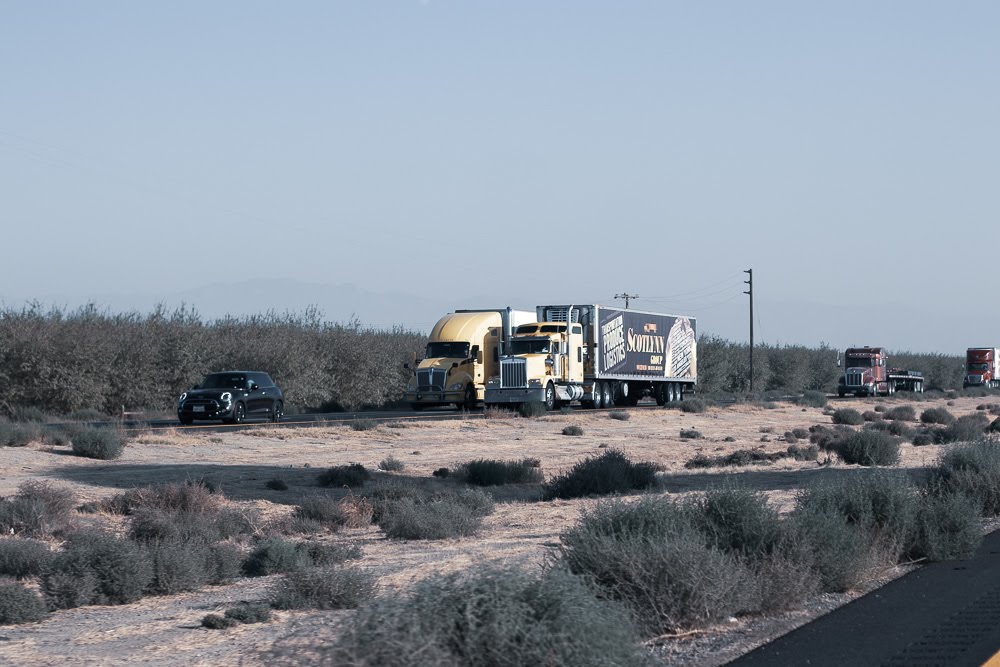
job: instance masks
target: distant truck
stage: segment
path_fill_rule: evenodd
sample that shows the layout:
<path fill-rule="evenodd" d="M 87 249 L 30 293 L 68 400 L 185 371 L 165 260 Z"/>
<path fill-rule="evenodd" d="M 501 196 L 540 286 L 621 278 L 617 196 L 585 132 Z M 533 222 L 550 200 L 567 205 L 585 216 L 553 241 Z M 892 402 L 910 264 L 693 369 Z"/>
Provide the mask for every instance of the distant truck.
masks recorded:
<path fill-rule="evenodd" d="M 994 389 L 1000 387 L 1000 348 L 984 347 L 982 348 L 968 348 L 966 356 L 966 373 L 963 383 L 963 388 L 974 387 L 980 387 Z"/>
<path fill-rule="evenodd" d="M 614 308 L 600 305 L 547 305 L 536 307 L 536 322 L 510 327 L 498 371 L 487 380 L 484 403 L 488 405 L 542 402 L 548 410 L 577 401 L 590 408 L 635 405 L 644 395 L 652 396 L 660 405 L 683 400 L 683 394 L 695 386 L 697 375 L 697 344 L 694 318 Z"/>
<path fill-rule="evenodd" d="M 845 371 L 839 381 L 838 394 L 841 398 L 850 392 L 859 397 L 866 396 L 893 395 L 897 390 L 923 392 L 924 378 L 921 372 L 888 367 L 888 356 L 883 347 L 866 347 L 860 348 L 849 348 L 845 351 L 844 360 Z"/>
<path fill-rule="evenodd" d="M 483 398 L 486 379 L 497 372 L 503 319 L 508 317 L 516 324 L 533 321 L 535 316 L 534 312 L 506 309 L 488 310 L 457 310 L 442 317 L 432 329 L 423 359 L 415 362 L 413 367 L 405 365 L 413 372 L 405 390 L 405 398 L 416 411 L 429 407 L 454 404 L 459 409 L 474 409 Z"/>

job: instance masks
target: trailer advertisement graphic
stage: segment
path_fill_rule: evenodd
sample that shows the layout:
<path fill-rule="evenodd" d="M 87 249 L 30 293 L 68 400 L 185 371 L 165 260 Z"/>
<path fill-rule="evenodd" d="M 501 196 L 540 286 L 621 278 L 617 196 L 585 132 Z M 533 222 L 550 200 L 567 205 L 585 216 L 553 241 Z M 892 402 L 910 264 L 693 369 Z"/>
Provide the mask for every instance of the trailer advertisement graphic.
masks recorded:
<path fill-rule="evenodd" d="M 600 319 L 598 347 L 600 372 L 606 374 L 642 375 L 660 377 L 692 377 L 695 366 L 695 330 L 693 321 L 685 317 L 675 317 L 630 311 L 602 310 Z"/>

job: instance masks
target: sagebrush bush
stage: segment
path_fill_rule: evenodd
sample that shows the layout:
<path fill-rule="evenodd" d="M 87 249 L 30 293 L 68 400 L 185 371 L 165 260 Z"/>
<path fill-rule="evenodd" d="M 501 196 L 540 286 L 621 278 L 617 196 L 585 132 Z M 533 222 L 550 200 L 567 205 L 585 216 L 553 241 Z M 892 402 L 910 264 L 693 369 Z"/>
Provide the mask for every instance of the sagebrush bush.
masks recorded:
<path fill-rule="evenodd" d="M 44 436 L 44 430 L 40 425 L 32 423 L 20 423 L 0 421 L 0 446 L 15 447 L 22 447 L 26 446 L 32 442 L 36 442 L 42 440 Z"/>
<path fill-rule="evenodd" d="M 355 431 L 367 431 L 376 429 L 380 424 L 374 419 L 362 418 L 359 419 L 355 419 L 351 421 L 351 428 Z"/>
<path fill-rule="evenodd" d="M 982 438 L 989 424 L 988 418 L 979 412 L 960 417 L 946 426 L 934 432 L 936 442 L 942 443 L 961 442 L 970 442 Z"/>
<path fill-rule="evenodd" d="M 419 582 L 404 594 L 382 596 L 361 608 L 347 619 L 335 644 L 320 649 L 320 662 L 365 667 L 408 667 L 419 654 L 421 664 L 508 667 L 543 665 L 550 667 L 637 667 L 650 664 L 631 622 L 619 608 L 598 599 L 581 580 L 558 569 L 540 572 L 490 566 L 459 573 L 433 575 Z"/>
<path fill-rule="evenodd" d="M 224 542 L 220 542 L 208 547 L 207 568 L 208 579 L 207 583 L 215 585 L 227 584 L 239 578 L 242 573 L 242 566 L 244 559 L 244 554 L 242 548 L 235 544 Z"/>
<path fill-rule="evenodd" d="M 861 413 L 854 409 L 850 408 L 841 408 L 834 411 L 832 418 L 833 424 L 846 425 L 861 425 L 865 420 Z"/>
<path fill-rule="evenodd" d="M 90 604 L 125 604 L 139 600 L 153 579 L 153 566 L 147 551 L 136 543 L 96 531 L 80 531 L 70 535 L 63 551 L 55 555 L 41 575 L 41 589 L 50 608 L 68 608 Z"/>
<path fill-rule="evenodd" d="M 171 482 L 134 488 L 103 501 L 101 505 L 103 510 L 117 514 L 129 515 L 140 509 L 155 509 L 170 512 L 210 513 L 218 511 L 223 505 L 223 496 L 209 487 L 204 481 L 188 481 L 186 482 Z"/>
<path fill-rule="evenodd" d="M 862 414 L 862 418 L 867 422 L 880 422 L 883 418 L 881 414 L 877 412 L 873 411 L 866 411 Z"/>
<path fill-rule="evenodd" d="M 237 625 L 240 623 L 235 619 L 229 618 L 222 615 L 212 613 L 214 614 L 208 614 L 202 618 L 201 623 L 202 627 L 209 629 L 227 629 Z"/>
<path fill-rule="evenodd" d="M 278 537 L 271 537 L 258 542 L 249 554 L 243 564 L 243 570 L 246 575 L 252 577 L 288 572 L 303 567 L 306 563 L 305 556 L 297 543 Z"/>
<path fill-rule="evenodd" d="M 285 481 L 278 478 L 272 478 L 265 483 L 265 487 L 270 490 L 280 491 L 284 491 L 288 489 L 288 485 Z"/>
<path fill-rule="evenodd" d="M 581 436 L 584 434 L 584 430 L 581 426 L 577 425 L 566 425 L 562 430 L 562 435 L 569 436 Z"/>
<path fill-rule="evenodd" d="M 271 593 L 271 605 L 278 609 L 353 609 L 372 598 L 376 587 L 377 578 L 369 572 L 358 568 L 338 566 L 325 566 L 300 569 L 289 573 L 282 577 L 274 586 Z"/>
<path fill-rule="evenodd" d="M 822 408 L 826 406 L 828 401 L 826 394 L 824 392 L 815 390 L 806 390 L 803 394 L 796 399 L 796 403 L 800 405 L 818 408 Z"/>
<path fill-rule="evenodd" d="M 983 540 L 979 505 L 976 499 L 959 494 L 952 493 L 938 496 L 930 495 L 923 497 L 915 518 L 913 533 L 907 548 L 907 556 L 912 559 L 926 559 L 932 561 L 966 558 L 972 556 Z"/>
<path fill-rule="evenodd" d="M 840 592 L 850 590 L 869 577 L 880 562 L 878 554 L 873 551 L 868 536 L 861 530 L 851 525 L 845 517 L 834 508 L 821 506 L 805 506 L 796 508 L 789 522 L 790 531 L 809 556 L 810 567 L 821 590 L 825 592 Z"/>
<path fill-rule="evenodd" d="M 147 590 L 155 594 L 171 594 L 198 589 L 210 581 L 214 573 L 209 548 L 204 543 L 167 540 L 148 543 L 147 548 L 152 565 L 153 576 Z"/>
<path fill-rule="evenodd" d="M 294 509 L 293 516 L 297 518 L 312 520 L 333 531 L 337 531 L 347 523 L 347 517 L 344 512 L 341 501 L 333 497 L 319 493 L 306 494 Z"/>
<path fill-rule="evenodd" d="M 401 460 L 391 455 L 379 461 L 379 469 L 390 472 L 402 472 L 405 468 L 405 463 Z"/>
<path fill-rule="evenodd" d="M 68 489 L 56 486 L 47 481 L 29 480 L 20 485 L 16 494 L 12 497 L 0 498 L 0 534 L 16 534 L 36 537 L 48 535 L 66 528 L 71 523 L 76 502 L 74 494 Z"/>
<path fill-rule="evenodd" d="M 12 577 L 19 579 L 26 577 L 38 575 L 45 568 L 52 557 L 52 553 L 47 544 L 43 542 L 29 538 L 11 537 L 0 537 L 0 576 Z"/>
<path fill-rule="evenodd" d="M 893 436 L 883 431 L 867 429 L 850 434 L 841 441 L 836 450 L 842 459 L 849 464 L 858 464 L 864 466 L 890 466 L 899 463 L 900 447 L 898 440 Z"/>
<path fill-rule="evenodd" d="M 553 479 L 546 484 L 545 495 L 547 499 L 584 497 L 590 495 L 605 495 L 649 488 L 655 484 L 658 466 L 651 462 L 632 462 L 621 450 L 607 449 L 600 456 L 589 457 L 573 466 L 568 472 Z"/>
<path fill-rule="evenodd" d="M 888 432 L 893 435 L 904 439 L 905 440 L 911 440 L 916 432 L 903 421 L 890 421 L 888 428 Z"/>
<path fill-rule="evenodd" d="M 519 404 L 517 410 L 517 411 L 520 416 L 526 418 L 530 418 L 542 416 L 546 414 L 546 409 L 544 403 L 536 401 Z"/>
<path fill-rule="evenodd" d="M 41 597 L 34 591 L 19 583 L 5 582 L 0 581 L 0 625 L 17 624 L 32 622 L 43 619 L 47 612 L 46 607 Z"/>
<path fill-rule="evenodd" d="M 611 410 L 608 414 L 609 418 L 620 421 L 628 421 L 631 415 L 628 411 L 624 410 Z"/>
<path fill-rule="evenodd" d="M 701 413 L 705 412 L 709 405 L 707 400 L 699 398 L 692 398 L 683 401 L 677 404 L 681 411 L 687 413 Z"/>
<path fill-rule="evenodd" d="M 928 424 L 939 424 L 946 425 L 952 423 L 955 419 L 954 415 L 944 408 L 930 408 L 923 411 L 920 417 L 921 422 Z"/>
<path fill-rule="evenodd" d="M 941 456 L 940 463 L 931 471 L 931 488 L 940 493 L 953 493 L 967 496 L 975 500 L 979 505 L 983 514 L 987 516 L 1000 516 L 1000 441 L 992 439 L 982 439 L 976 442 L 955 445 Z"/>
<path fill-rule="evenodd" d="M 543 475 L 535 459 L 507 460 L 485 459 L 477 459 L 459 465 L 451 472 L 457 477 L 467 483 L 479 486 L 491 486 L 509 484 L 537 483 L 542 481 Z"/>
<path fill-rule="evenodd" d="M 481 510 L 462 501 L 457 495 L 442 495 L 421 499 L 403 498 L 386 501 L 382 507 L 377 523 L 387 537 L 411 540 L 442 539 L 474 535 L 478 533 L 485 515 Z"/>
<path fill-rule="evenodd" d="M 681 429 L 679 435 L 680 439 L 699 439 L 703 437 L 702 433 L 696 430 L 690 429 Z"/>
<path fill-rule="evenodd" d="M 892 407 L 884 413 L 885 418 L 890 420 L 905 421 L 916 421 L 916 410 L 911 406 L 907 405 Z"/>
<path fill-rule="evenodd" d="M 353 463 L 348 465 L 341 465 L 332 467 L 321 473 L 318 477 L 317 481 L 320 486 L 327 487 L 357 487 L 361 486 L 370 479 L 371 475 L 367 469 L 361 464 L 357 463 Z"/>
<path fill-rule="evenodd" d="M 125 449 L 126 441 L 124 434 L 116 429 L 107 427 L 87 427 L 78 430 L 73 434 L 71 439 L 73 453 L 79 456 L 103 460 L 111 460 L 119 458 Z"/>

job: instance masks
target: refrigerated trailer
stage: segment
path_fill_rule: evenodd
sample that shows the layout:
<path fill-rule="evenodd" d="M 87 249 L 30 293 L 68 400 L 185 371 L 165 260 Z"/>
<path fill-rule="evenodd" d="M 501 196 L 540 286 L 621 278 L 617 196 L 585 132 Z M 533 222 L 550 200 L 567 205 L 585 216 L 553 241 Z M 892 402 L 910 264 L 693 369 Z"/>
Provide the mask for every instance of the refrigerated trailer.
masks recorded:
<path fill-rule="evenodd" d="M 586 407 L 633 406 L 644 396 L 651 396 L 661 405 L 680 400 L 695 386 L 697 379 L 696 319 L 691 317 L 617 308 L 595 304 L 542 305 L 536 308 L 537 322 L 509 328 L 509 341 L 500 360 L 499 372 L 487 381 L 484 404 L 516 404 L 539 401 L 551 409 L 577 400 Z"/>

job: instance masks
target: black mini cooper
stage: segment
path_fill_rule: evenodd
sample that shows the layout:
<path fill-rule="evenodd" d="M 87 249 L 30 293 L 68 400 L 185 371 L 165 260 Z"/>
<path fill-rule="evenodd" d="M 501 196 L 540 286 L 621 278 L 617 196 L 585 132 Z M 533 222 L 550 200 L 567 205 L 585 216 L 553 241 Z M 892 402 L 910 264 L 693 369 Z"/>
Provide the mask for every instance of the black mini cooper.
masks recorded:
<path fill-rule="evenodd" d="M 227 423 L 242 423 L 247 417 L 264 416 L 275 422 L 279 421 L 283 414 L 283 393 L 266 373 L 247 371 L 227 371 L 207 375 L 201 384 L 180 395 L 177 406 L 178 419 L 183 424 L 190 424 L 196 420 L 220 420 Z"/>

